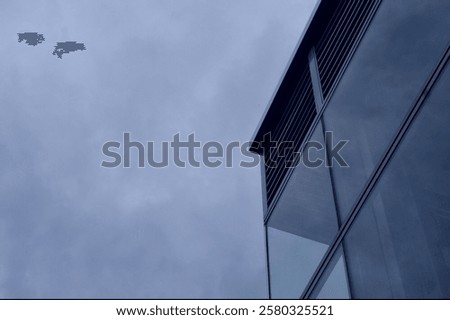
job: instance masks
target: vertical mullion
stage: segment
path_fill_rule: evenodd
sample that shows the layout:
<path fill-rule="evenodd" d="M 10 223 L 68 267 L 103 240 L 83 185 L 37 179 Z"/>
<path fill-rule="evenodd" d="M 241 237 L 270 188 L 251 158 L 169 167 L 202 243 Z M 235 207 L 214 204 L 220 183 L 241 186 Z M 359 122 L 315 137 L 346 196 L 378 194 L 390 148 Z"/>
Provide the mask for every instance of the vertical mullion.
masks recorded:
<path fill-rule="evenodd" d="M 268 227 L 267 224 L 264 226 L 265 230 L 265 245 L 266 259 L 266 263 L 267 279 L 268 291 L 269 299 L 272 299 L 271 286 L 271 276 L 270 272 L 269 247 L 268 231 Z"/>

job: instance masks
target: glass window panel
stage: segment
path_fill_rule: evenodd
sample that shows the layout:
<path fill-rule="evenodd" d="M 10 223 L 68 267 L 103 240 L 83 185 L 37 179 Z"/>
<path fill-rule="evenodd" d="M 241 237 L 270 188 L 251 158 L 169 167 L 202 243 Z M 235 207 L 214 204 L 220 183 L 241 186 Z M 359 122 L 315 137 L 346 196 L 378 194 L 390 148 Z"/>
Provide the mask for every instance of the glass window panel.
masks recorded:
<path fill-rule="evenodd" d="M 340 247 L 328 265 L 324 273 L 316 286 L 313 291 L 311 297 L 317 299 L 350 299 L 350 293 L 348 285 L 347 273 L 344 256 L 342 251 L 342 247 Z"/>
<path fill-rule="evenodd" d="M 330 179 L 330 170 L 323 164 L 316 168 L 309 168 L 301 163 L 294 170 L 268 222 L 268 238 L 271 290 L 272 298 L 299 298 L 310 278 L 337 232 L 337 218 Z M 324 145 L 322 127 L 319 123 L 311 139 Z M 310 153 L 310 160 L 325 160 L 324 150 Z"/>
<path fill-rule="evenodd" d="M 449 43 L 450 20 L 448 16 L 450 9 L 450 1 L 397 0 L 399 1 L 383 1 L 362 40 L 337 87 L 324 113 L 325 129 L 334 132 L 335 139 L 350 140 L 345 149 L 345 160 L 349 163 L 350 168 L 333 167 L 333 176 L 336 190 L 339 212 L 342 217 L 346 216 L 386 148 L 391 141 L 401 122 L 412 106 L 417 96 Z"/>
<path fill-rule="evenodd" d="M 268 227 L 269 247 L 269 255 L 271 283 L 271 297 L 277 299 L 298 299 L 328 247 L 328 246 L 317 241 L 312 240 L 287 232 L 277 229 Z"/>
<path fill-rule="evenodd" d="M 435 85 L 396 152 L 380 178 L 378 183 L 356 218 L 344 241 L 353 298 L 450 298 L 450 131 L 450 96 L 448 90 L 450 86 L 450 68 L 448 64 L 445 71 Z"/>

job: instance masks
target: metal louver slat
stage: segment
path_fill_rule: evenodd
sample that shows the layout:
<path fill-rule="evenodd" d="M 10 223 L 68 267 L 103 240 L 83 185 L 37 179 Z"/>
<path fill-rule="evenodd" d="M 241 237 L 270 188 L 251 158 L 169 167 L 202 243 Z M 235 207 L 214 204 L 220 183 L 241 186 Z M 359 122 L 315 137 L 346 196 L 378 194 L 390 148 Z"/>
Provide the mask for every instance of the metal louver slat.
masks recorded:
<path fill-rule="evenodd" d="M 329 94 L 341 70 L 351 53 L 360 34 L 371 17 L 375 7 L 381 0 L 344 0 L 338 7 L 323 34 L 318 41 L 316 45 L 316 51 L 320 78 L 325 99 Z"/>

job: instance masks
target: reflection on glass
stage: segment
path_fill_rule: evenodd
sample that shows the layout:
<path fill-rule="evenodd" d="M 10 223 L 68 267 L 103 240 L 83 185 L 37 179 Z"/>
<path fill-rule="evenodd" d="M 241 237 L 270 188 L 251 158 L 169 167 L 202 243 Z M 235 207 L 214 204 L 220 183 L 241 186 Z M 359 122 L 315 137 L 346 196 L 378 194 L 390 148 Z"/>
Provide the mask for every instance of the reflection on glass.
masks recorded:
<path fill-rule="evenodd" d="M 344 256 L 342 252 L 342 247 L 340 247 L 331 261 L 328 265 L 327 268 L 316 286 L 312 294 L 312 298 L 321 299 L 350 299 L 350 293 L 348 285 L 347 277 L 347 273 Z"/>
<path fill-rule="evenodd" d="M 450 96 L 448 90 L 450 86 L 450 68 L 447 64 L 446 69 L 436 84 L 400 145 L 355 221 L 345 239 L 346 258 L 352 286 L 352 294 L 354 298 L 450 298 L 450 131 Z"/>
<path fill-rule="evenodd" d="M 323 165 L 317 168 L 308 168 L 300 163 L 295 169 L 268 222 L 268 238 L 271 290 L 272 298 L 299 298 L 310 278 L 335 235 L 337 231 L 337 221 L 330 179 L 330 170 Z M 319 142 L 323 145 L 323 134 L 322 127 L 320 124 L 316 129 L 311 140 Z M 310 155 L 310 160 L 325 159 L 323 150 Z"/>
<path fill-rule="evenodd" d="M 328 246 L 319 242 L 284 231 L 269 227 L 268 230 L 271 285 L 271 297 L 274 298 L 298 299 L 328 247 Z"/>
<path fill-rule="evenodd" d="M 350 140 L 343 151 L 346 160 L 351 168 L 333 167 L 333 174 L 336 190 L 339 212 L 343 218 L 347 215 L 371 173 L 389 144 L 403 119 L 415 100 L 448 44 L 448 33 L 442 30 L 450 30 L 450 20 L 448 16 L 450 9 L 450 1 L 397 0 L 399 1 L 383 1 L 336 89 L 324 113 L 325 129 L 333 132 L 337 140 Z"/>

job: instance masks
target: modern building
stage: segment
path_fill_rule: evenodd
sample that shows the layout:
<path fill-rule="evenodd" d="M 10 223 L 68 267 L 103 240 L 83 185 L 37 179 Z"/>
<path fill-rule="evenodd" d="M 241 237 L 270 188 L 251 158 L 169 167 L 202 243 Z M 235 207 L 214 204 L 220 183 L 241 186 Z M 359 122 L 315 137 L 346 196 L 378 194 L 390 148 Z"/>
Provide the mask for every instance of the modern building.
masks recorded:
<path fill-rule="evenodd" d="M 262 177 L 270 298 L 450 298 L 450 0 L 321 0 L 318 4 L 253 139 L 252 150 L 263 156 Z M 333 150 L 340 142 L 341 148 L 338 153 L 343 159 L 336 158 Z"/>

